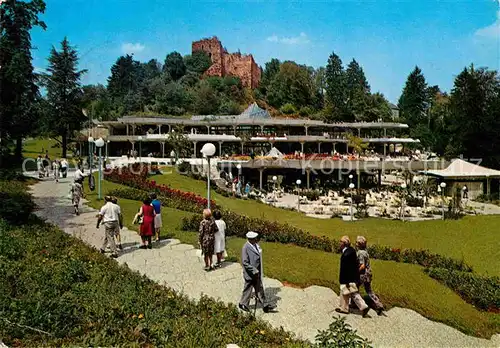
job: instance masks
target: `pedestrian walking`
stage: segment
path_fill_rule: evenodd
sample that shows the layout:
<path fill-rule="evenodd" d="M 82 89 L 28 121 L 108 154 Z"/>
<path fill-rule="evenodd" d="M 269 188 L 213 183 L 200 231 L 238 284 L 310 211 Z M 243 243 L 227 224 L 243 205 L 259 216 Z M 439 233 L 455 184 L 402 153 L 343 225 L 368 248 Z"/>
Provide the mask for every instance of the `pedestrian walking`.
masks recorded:
<path fill-rule="evenodd" d="M 38 175 L 39 178 L 43 178 L 45 174 L 44 173 L 44 165 L 43 160 L 41 155 L 38 155 L 36 162 L 37 167 Z"/>
<path fill-rule="evenodd" d="M 369 308 L 359 293 L 358 284 L 360 283 L 359 270 L 359 265 L 355 249 L 351 247 L 349 236 L 343 236 L 340 241 L 340 249 L 342 250 L 342 254 L 340 264 L 340 273 L 339 277 L 340 289 L 340 301 L 339 306 L 335 310 L 340 313 L 349 314 L 349 299 L 351 299 L 362 312 L 363 318 L 367 315 Z"/>
<path fill-rule="evenodd" d="M 64 158 L 63 158 L 60 163 L 60 171 L 63 179 L 67 177 L 68 169 L 68 161 Z"/>
<path fill-rule="evenodd" d="M 123 250 L 123 248 L 121 242 L 121 230 L 123 227 L 123 222 L 121 222 L 121 223 L 118 227 L 115 234 L 117 244 L 118 244 L 117 246 L 119 250 Z M 117 197 L 113 196 L 111 198 L 111 202 L 114 204 L 118 205 L 118 202 Z M 121 211 L 121 208 L 120 209 Z"/>
<path fill-rule="evenodd" d="M 83 186 L 81 183 L 75 181 L 72 185 L 71 189 L 72 205 L 73 205 L 75 214 L 78 215 L 80 214 L 79 209 L 80 204 L 80 200 L 84 197 L 84 193 Z"/>
<path fill-rule="evenodd" d="M 205 271 L 210 271 L 214 269 L 212 264 L 215 244 L 215 233 L 218 231 L 217 226 L 213 218 L 210 209 L 205 209 L 203 212 L 203 219 L 200 223 L 199 230 L 199 244 L 201 248 L 205 263 Z"/>
<path fill-rule="evenodd" d="M 46 177 L 49 177 L 50 173 L 50 169 L 51 161 L 47 150 L 47 152 L 44 158 L 43 164 Z"/>
<path fill-rule="evenodd" d="M 267 302 L 263 285 L 263 273 L 262 250 L 258 243 L 258 233 L 251 231 L 246 234 L 247 240 L 242 249 L 242 257 L 241 255 L 243 270 L 244 286 L 241 298 L 239 304 L 239 308 L 244 311 L 249 312 L 249 305 L 253 289 L 257 300 L 262 304 L 264 313 L 270 312 L 277 307 Z"/>
<path fill-rule="evenodd" d="M 357 254 L 359 265 L 360 280 L 360 284 L 364 286 L 366 292 L 372 304 L 378 315 L 382 315 L 383 309 L 383 305 L 377 295 L 373 291 L 371 286 L 372 278 L 372 272 L 370 263 L 370 259 L 368 251 L 366 250 L 367 242 L 366 238 L 362 236 L 358 236 L 356 240 Z"/>
<path fill-rule="evenodd" d="M 109 245 L 111 252 L 111 256 L 114 258 L 118 257 L 117 247 L 114 239 L 118 228 L 122 227 L 122 221 L 123 221 L 120 208 L 117 204 L 113 204 L 110 196 L 106 196 L 105 199 L 106 204 L 101 208 L 98 217 L 96 229 L 97 228 L 98 230 L 101 222 L 105 225 L 105 232 L 104 241 L 102 246 L 100 250 L 101 253 L 105 253 L 105 248 Z"/>
<path fill-rule="evenodd" d="M 223 260 L 223 255 L 225 251 L 225 238 L 226 224 L 224 220 L 222 220 L 222 215 L 220 211 L 216 210 L 213 214 L 218 231 L 214 234 L 214 251 L 217 257 L 217 263 L 215 264 L 215 268 L 221 268 Z"/>
<path fill-rule="evenodd" d="M 60 164 L 58 160 L 57 159 L 53 161 L 52 166 L 53 171 L 54 179 L 56 183 L 59 181 L 60 169 Z"/>
<path fill-rule="evenodd" d="M 154 209 L 155 213 L 154 223 L 155 233 L 155 241 L 158 242 L 160 241 L 160 233 L 162 226 L 161 204 L 160 200 L 158 200 L 156 192 L 151 194 L 152 203 L 151 203 Z"/>
<path fill-rule="evenodd" d="M 154 218 L 155 214 L 153 206 L 151 204 L 151 199 L 148 197 L 143 200 L 143 203 L 139 211 L 134 218 L 134 222 L 138 222 L 140 225 L 140 230 L 141 242 L 140 249 L 152 249 L 152 237 L 154 234 Z"/>

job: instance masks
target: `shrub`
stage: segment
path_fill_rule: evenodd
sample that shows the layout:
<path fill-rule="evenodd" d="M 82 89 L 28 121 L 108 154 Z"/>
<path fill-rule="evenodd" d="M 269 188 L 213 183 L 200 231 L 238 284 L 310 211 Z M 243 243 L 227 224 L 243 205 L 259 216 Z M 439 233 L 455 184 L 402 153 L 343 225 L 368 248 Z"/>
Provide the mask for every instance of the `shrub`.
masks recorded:
<path fill-rule="evenodd" d="M 311 107 L 307 106 L 302 106 L 299 111 L 299 115 L 304 117 L 307 116 L 311 115 L 313 113 L 313 109 Z"/>
<path fill-rule="evenodd" d="M 294 105 L 290 103 L 286 103 L 280 108 L 280 112 L 287 115 L 293 114 L 297 113 L 297 111 Z"/>
<path fill-rule="evenodd" d="M 293 244 L 299 246 L 322 251 L 339 253 L 339 241 L 323 236 L 314 236 L 296 227 L 274 221 L 248 217 L 228 211 L 222 210 L 223 218 L 228 226 L 228 230 L 225 235 L 245 238 L 247 231 L 254 231 L 258 232 L 263 240 L 270 242 L 277 242 L 285 244 Z M 472 272 L 472 268 L 466 264 L 463 260 L 459 261 L 451 258 L 431 253 L 427 250 L 401 249 L 386 247 L 388 246 L 369 245 L 368 250 L 372 258 L 377 259 L 416 264 L 426 267 L 441 267 L 468 272 Z M 181 229 L 185 231 L 197 231 L 202 218 L 202 214 L 197 214 L 190 217 L 183 217 L 181 224 Z"/>
<path fill-rule="evenodd" d="M 315 190 L 307 190 L 302 192 L 301 191 L 301 195 L 306 197 L 309 201 L 314 201 L 318 200 L 320 196 L 320 192 L 319 192 Z"/>
<path fill-rule="evenodd" d="M 245 236 L 248 231 L 257 231 L 262 239 L 269 242 L 276 242 L 286 244 L 292 244 L 312 249 L 333 252 L 337 251 L 339 247 L 338 241 L 330 239 L 325 236 L 314 236 L 298 228 L 286 224 L 282 224 L 278 222 L 249 217 L 223 210 L 222 209 L 223 218 L 229 227 L 225 234 L 228 236 L 234 236 L 242 238 L 246 238 Z M 202 214 L 197 214 L 190 217 L 183 217 L 181 224 L 181 229 L 185 231 L 194 231 L 198 230 L 199 224 L 202 218 Z"/>
<path fill-rule="evenodd" d="M 182 161 L 182 162 L 178 164 L 177 169 L 180 173 L 187 175 L 189 175 L 191 172 L 192 174 L 192 168 L 190 163 L 185 161 Z"/>
<path fill-rule="evenodd" d="M 422 198 L 415 197 L 408 195 L 410 196 L 407 196 L 405 201 L 407 206 L 410 207 L 423 207 L 424 203 L 424 202 Z"/>
<path fill-rule="evenodd" d="M 0 181 L 0 219 L 3 219 L 13 224 L 20 224 L 26 221 L 35 207 L 30 194 L 26 192 L 26 188 L 25 184 L 15 181 Z"/>
<path fill-rule="evenodd" d="M 345 322 L 345 317 L 334 317 L 332 322 L 327 330 L 319 331 L 315 338 L 316 338 L 316 343 L 314 347 L 319 348 L 337 348 L 341 347 L 352 348 L 366 348 L 370 347 L 370 343 L 368 340 L 364 339 L 358 335 L 356 330 L 352 330 L 351 326 Z"/>
<path fill-rule="evenodd" d="M 425 270 L 428 275 L 444 284 L 460 295 L 466 302 L 470 303 L 483 310 L 487 310 L 497 312 L 500 310 L 500 277 L 485 277 L 469 272 L 463 272 L 441 268 L 429 268 Z"/>

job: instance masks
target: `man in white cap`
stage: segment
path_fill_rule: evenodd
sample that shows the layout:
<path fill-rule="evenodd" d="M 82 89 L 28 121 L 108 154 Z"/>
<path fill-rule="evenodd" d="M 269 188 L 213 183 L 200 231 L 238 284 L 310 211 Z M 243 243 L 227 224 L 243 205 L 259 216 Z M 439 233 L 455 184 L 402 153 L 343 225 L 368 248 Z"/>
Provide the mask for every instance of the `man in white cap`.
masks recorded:
<path fill-rule="evenodd" d="M 239 308 L 244 311 L 249 311 L 249 304 L 253 288 L 255 290 L 256 296 L 263 306 L 264 313 L 267 313 L 276 308 L 273 305 L 266 303 L 266 299 L 263 286 L 263 275 L 262 250 L 258 244 L 258 239 L 257 241 L 258 233 L 251 231 L 246 234 L 248 240 L 244 245 L 242 249 L 242 257 L 243 275 L 245 283 L 241 299 L 239 303 Z"/>

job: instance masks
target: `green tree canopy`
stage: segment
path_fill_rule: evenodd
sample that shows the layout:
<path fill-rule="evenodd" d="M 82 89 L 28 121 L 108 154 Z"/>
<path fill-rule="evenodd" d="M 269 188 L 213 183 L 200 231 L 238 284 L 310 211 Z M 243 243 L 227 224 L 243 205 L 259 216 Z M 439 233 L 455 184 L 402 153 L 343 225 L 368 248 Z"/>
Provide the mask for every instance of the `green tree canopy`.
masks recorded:
<path fill-rule="evenodd" d="M 498 135 L 500 131 L 500 78 L 496 72 L 484 69 L 476 69 L 472 66 L 465 69 L 456 77 L 451 95 L 450 105 L 452 116 L 449 121 L 451 139 L 448 148 L 448 155 L 453 156 L 462 155 L 466 158 L 483 158 L 486 165 L 491 165 L 496 167 L 500 166 L 500 139 Z"/>
<path fill-rule="evenodd" d="M 419 124 L 426 123 L 427 119 L 426 115 L 429 102 L 428 92 L 426 80 L 419 67 L 417 66 L 410 74 L 407 79 L 404 89 L 398 103 L 398 106 L 400 110 L 400 115 L 404 121 L 412 128 L 417 126 Z"/>
<path fill-rule="evenodd" d="M 45 11 L 45 4 L 43 0 L 22 1 L 8 0 L 0 2 L 0 131 L 0 168 L 3 164 L 2 159 L 10 139 L 16 140 L 16 147 L 15 156 L 20 160 L 22 151 L 22 137 L 34 130 L 31 125 L 35 124 L 38 109 L 37 104 L 39 97 L 38 88 L 36 84 L 37 80 L 32 63 L 31 48 L 32 50 L 30 30 L 37 26 L 45 30 L 46 24 L 37 17 Z"/>
<path fill-rule="evenodd" d="M 165 61 L 163 68 L 163 71 L 168 73 L 175 82 L 185 75 L 186 71 L 186 67 L 183 59 L 179 52 L 175 52 L 170 53 L 166 56 Z"/>
<path fill-rule="evenodd" d="M 269 86 L 273 80 L 276 74 L 278 74 L 280 70 L 281 63 L 278 59 L 274 58 L 272 58 L 269 62 L 265 63 L 265 68 L 266 69 L 262 70 L 261 76 L 261 80 L 259 84 L 259 90 L 264 94 L 266 94 Z"/>
<path fill-rule="evenodd" d="M 111 68 L 111 75 L 108 79 L 108 84 L 107 88 L 109 93 L 112 98 L 124 98 L 127 94 L 137 92 L 144 78 L 142 69 L 141 68 L 141 63 L 133 59 L 132 55 L 126 55 L 118 58 Z"/>
<path fill-rule="evenodd" d="M 288 103 L 299 106 L 311 105 L 313 100 L 313 81 L 309 69 L 305 66 L 298 66 L 295 62 L 287 61 L 281 64 L 279 72 L 275 75 L 268 89 L 267 96 L 269 103 L 273 106 L 278 108 Z"/>
<path fill-rule="evenodd" d="M 342 61 L 333 51 L 328 60 L 325 72 L 326 90 L 326 98 L 332 114 L 328 115 L 330 120 L 343 120 L 344 118 L 346 102 L 346 87 L 345 76 Z"/>
<path fill-rule="evenodd" d="M 184 63 L 187 71 L 192 72 L 199 74 L 203 74 L 212 64 L 211 59 L 206 52 L 202 51 L 197 51 L 190 55 L 186 55 L 184 58 Z"/>
<path fill-rule="evenodd" d="M 52 47 L 50 55 L 48 59 L 49 63 L 48 72 L 44 77 L 45 84 L 47 92 L 47 98 L 50 107 L 50 111 L 46 116 L 46 121 L 48 128 L 56 135 L 61 136 L 62 142 L 62 157 L 66 157 L 68 137 L 72 135 L 74 131 L 79 130 L 86 119 L 82 113 L 81 108 L 82 104 L 82 92 L 80 86 L 80 79 L 87 70 L 78 70 L 78 58 L 77 51 L 70 45 L 68 39 L 64 38 L 59 51 Z"/>

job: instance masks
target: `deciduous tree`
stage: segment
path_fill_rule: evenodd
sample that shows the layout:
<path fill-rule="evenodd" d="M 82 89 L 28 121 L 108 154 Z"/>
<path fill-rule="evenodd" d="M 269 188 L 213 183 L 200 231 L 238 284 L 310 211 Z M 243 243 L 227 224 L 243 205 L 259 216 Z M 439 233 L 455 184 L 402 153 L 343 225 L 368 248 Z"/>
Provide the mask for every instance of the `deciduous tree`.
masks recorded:
<path fill-rule="evenodd" d="M 163 68 L 163 71 L 168 73 L 175 82 L 185 75 L 186 71 L 186 67 L 183 59 L 180 53 L 174 51 L 166 56 L 165 61 Z"/>

